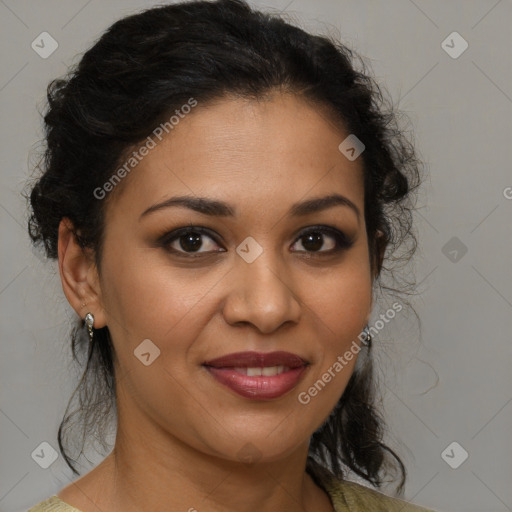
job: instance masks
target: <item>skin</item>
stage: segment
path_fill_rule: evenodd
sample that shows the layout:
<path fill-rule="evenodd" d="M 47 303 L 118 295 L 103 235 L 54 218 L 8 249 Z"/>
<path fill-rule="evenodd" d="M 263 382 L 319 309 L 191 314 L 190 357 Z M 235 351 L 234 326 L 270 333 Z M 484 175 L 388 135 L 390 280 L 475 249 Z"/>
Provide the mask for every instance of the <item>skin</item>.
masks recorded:
<path fill-rule="evenodd" d="M 298 401 L 298 394 L 310 388 L 349 347 L 368 321 L 372 305 L 372 278 L 364 215 L 364 192 L 361 160 L 349 161 L 337 148 L 348 134 L 319 108 L 294 95 L 277 93 L 260 101 L 226 98 L 207 106 L 200 104 L 135 167 L 108 199 L 103 253 L 99 272 L 90 253 L 80 250 L 65 218 L 59 229 L 59 265 L 64 293 L 82 319 L 89 310 L 95 317 L 95 327 L 109 326 L 115 348 L 118 430 L 114 450 L 100 465 L 59 492 L 58 497 L 85 512 L 125 512 L 145 510 L 252 511 L 333 510 L 327 494 L 304 472 L 310 436 L 326 419 L 344 391 L 356 363 L 356 356 L 305 406 Z M 205 361 L 231 353 L 249 350 L 268 352 L 282 350 L 295 353 L 312 363 L 297 387 L 282 397 L 268 401 L 251 401 L 220 384 L 200 365 Z M 168 207 L 140 217 L 147 208 L 176 195 L 204 196 L 229 203 L 236 211 L 235 217 L 212 217 L 184 208 Z M 181 251 L 182 257 L 157 244 L 159 236 L 190 224 L 209 228 L 217 239 L 203 234 L 200 258 L 190 259 L 177 238 L 167 246 Z M 360 210 L 359 218 L 351 208 L 341 205 L 300 217 L 287 215 L 292 204 L 335 192 L 346 197 Z M 322 257 L 335 247 L 336 239 L 326 233 L 318 250 L 311 250 L 301 232 L 314 225 L 332 226 L 353 239 L 353 246 Z M 149 339 L 162 351 L 150 366 L 144 366 L 133 352 L 144 339 Z M 235 252 L 238 245 L 250 235 L 264 250 L 254 262 L 248 263 Z M 241 461 L 238 453 L 249 442 L 260 458 L 252 465 Z"/>

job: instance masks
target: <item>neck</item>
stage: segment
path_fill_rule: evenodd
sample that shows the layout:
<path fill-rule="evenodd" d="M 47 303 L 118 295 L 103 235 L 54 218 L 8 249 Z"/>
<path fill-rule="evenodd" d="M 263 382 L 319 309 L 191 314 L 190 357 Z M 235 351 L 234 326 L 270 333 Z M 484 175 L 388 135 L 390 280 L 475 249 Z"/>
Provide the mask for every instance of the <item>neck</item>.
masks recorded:
<path fill-rule="evenodd" d="M 119 428 L 115 448 L 109 457 L 113 484 L 111 497 L 116 509 L 128 512 L 142 510 L 172 510 L 222 512 L 230 511 L 245 512 L 290 511 L 299 509 L 312 510 L 333 510 L 329 498 L 313 481 L 305 471 L 308 445 L 303 446 L 287 457 L 271 462 L 257 462 L 252 464 L 227 460 L 198 451 L 165 434 L 156 442 L 147 443 L 147 439 L 156 439 L 143 431 L 124 431 Z"/>

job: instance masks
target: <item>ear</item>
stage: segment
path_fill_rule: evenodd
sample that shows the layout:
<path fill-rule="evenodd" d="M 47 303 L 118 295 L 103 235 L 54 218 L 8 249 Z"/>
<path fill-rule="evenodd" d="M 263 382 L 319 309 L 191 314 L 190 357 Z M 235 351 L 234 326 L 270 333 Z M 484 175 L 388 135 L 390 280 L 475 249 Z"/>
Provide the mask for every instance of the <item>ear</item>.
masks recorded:
<path fill-rule="evenodd" d="M 100 328 L 106 326 L 106 320 L 103 305 L 98 271 L 91 253 L 81 248 L 73 231 L 73 223 L 67 218 L 63 218 L 60 223 L 58 234 L 58 257 L 59 269 L 63 290 L 70 305 L 83 320 L 88 311 L 94 315 L 94 328 Z"/>

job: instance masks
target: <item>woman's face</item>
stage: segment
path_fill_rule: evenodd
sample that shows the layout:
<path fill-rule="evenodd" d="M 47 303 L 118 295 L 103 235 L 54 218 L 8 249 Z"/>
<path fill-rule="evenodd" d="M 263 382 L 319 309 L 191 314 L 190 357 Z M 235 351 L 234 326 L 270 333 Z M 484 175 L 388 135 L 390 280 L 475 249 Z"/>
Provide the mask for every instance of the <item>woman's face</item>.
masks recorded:
<path fill-rule="evenodd" d="M 370 314 L 372 281 L 364 215 L 364 193 L 361 160 L 349 161 L 337 148 L 349 134 L 338 130 L 318 109 L 295 96 L 278 94 L 259 102 L 229 98 L 207 106 L 199 103 L 130 173 L 108 203 L 100 282 L 103 313 L 96 318 L 111 331 L 117 359 L 116 363 L 119 421 L 124 431 L 157 433 L 206 454 L 235 461 L 256 458 L 272 461 L 306 448 L 311 434 L 324 422 L 344 391 L 357 360 L 342 357 L 353 347 Z M 169 201 L 177 196 L 216 203 L 200 211 Z M 314 203 L 307 208 L 308 202 L 337 194 L 346 200 Z M 227 355 L 250 352 L 239 357 L 214 362 Z M 280 351 L 274 359 L 261 356 Z"/>

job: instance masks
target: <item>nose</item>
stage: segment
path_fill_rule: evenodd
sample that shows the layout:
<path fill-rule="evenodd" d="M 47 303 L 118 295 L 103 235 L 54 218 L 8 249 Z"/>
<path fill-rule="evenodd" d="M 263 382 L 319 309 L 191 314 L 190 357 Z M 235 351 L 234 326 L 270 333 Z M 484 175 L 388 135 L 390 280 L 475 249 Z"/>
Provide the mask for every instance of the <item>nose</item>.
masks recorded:
<path fill-rule="evenodd" d="M 230 278 L 233 284 L 229 288 L 229 292 L 225 302 L 223 312 L 226 322 L 233 326 L 251 324 L 261 332 L 266 334 L 274 332 L 282 325 L 288 322 L 293 323 L 299 323 L 301 311 L 301 302 L 294 289 L 295 287 L 289 272 L 286 268 L 286 264 L 271 256 L 270 251 L 264 251 L 254 262 L 248 263 L 242 258 L 237 256 L 234 265 L 236 265 Z"/>

